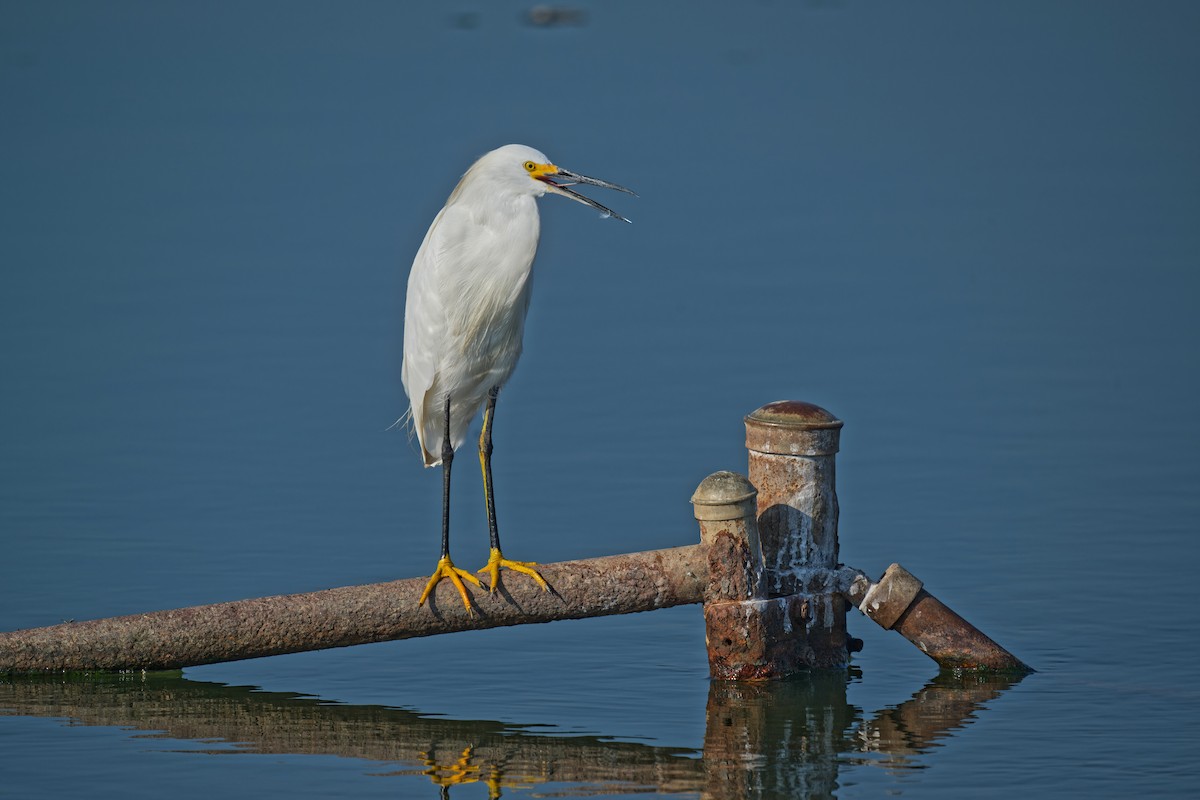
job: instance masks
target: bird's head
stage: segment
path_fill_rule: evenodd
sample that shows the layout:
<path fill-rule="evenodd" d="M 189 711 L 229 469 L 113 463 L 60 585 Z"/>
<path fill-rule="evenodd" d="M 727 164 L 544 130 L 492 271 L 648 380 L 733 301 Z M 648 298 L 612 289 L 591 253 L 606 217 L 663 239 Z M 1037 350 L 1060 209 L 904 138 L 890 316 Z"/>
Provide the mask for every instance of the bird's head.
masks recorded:
<path fill-rule="evenodd" d="M 540 151 L 524 145 L 510 144 L 494 150 L 480 158 L 464 178 L 464 182 L 476 171 L 480 178 L 499 182 L 507 189 L 520 194 L 528 194 L 539 197 L 548 192 L 564 196 L 594 208 L 606 216 L 627 222 L 627 218 L 567 187 L 581 184 L 592 185 L 631 194 L 636 193 L 619 185 L 566 170 L 552 163 Z"/>

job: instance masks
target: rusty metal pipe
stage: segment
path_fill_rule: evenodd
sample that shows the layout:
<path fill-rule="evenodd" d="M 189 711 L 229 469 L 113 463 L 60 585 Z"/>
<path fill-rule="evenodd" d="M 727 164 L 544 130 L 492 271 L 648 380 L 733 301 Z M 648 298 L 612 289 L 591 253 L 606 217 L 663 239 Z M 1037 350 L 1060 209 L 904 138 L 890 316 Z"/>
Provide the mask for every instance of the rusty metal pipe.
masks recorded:
<path fill-rule="evenodd" d="M 437 594 L 421 608 L 416 604 L 427 579 L 418 578 L 72 623 L 0 634 L 0 674 L 81 671 L 160 670 L 477 629 L 638 612 L 703 601 L 707 570 L 705 547 L 696 545 L 538 566 L 553 590 L 545 593 L 531 581 L 512 577 L 495 595 L 475 591 L 476 613 L 467 614 L 456 593 Z"/>
<path fill-rule="evenodd" d="M 866 615 L 886 629 L 897 631 L 945 669 L 983 670 L 1026 674 L 1035 671 L 992 640 L 923 588 L 922 582 L 898 564 L 892 564 L 878 583 L 865 588 L 860 582 L 848 594 L 848 599 Z"/>

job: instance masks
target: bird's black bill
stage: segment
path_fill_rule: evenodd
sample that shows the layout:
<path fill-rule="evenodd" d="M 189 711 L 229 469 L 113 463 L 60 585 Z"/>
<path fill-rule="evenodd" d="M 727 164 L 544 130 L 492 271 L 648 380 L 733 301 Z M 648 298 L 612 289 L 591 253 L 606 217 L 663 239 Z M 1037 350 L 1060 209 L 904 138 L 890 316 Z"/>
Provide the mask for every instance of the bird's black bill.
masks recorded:
<path fill-rule="evenodd" d="M 625 187 L 609 182 L 593 178 L 575 173 L 559 168 L 558 172 L 553 177 L 557 179 L 564 179 L 573 183 L 579 183 L 597 186 L 603 188 L 611 189 L 632 195 L 637 196 L 635 192 Z"/>
<path fill-rule="evenodd" d="M 559 168 L 555 174 L 539 178 L 547 185 L 550 191 L 567 197 L 589 206 L 601 212 L 604 216 L 614 218 L 629 223 L 630 220 L 601 204 L 567 187 L 578 184 L 586 184 L 615 190 L 637 196 L 632 190 L 616 184 L 582 175 Z"/>

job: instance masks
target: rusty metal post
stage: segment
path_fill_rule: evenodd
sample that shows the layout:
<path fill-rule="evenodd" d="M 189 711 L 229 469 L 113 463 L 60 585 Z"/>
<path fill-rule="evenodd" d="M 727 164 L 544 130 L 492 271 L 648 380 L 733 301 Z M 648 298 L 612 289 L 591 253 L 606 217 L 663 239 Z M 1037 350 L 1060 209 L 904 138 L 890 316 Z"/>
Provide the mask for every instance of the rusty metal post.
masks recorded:
<path fill-rule="evenodd" d="M 883 628 L 897 631 L 942 667 L 948 669 L 964 669 L 1019 673 L 1029 673 L 1033 670 L 925 590 L 921 581 L 898 564 L 892 563 L 878 583 L 869 586 L 858 603 L 860 610 Z M 862 593 L 863 586 L 859 584 L 848 594 L 851 602 L 859 599 L 856 593 Z"/>
<path fill-rule="evenodd" d="M 711 677 L 721 680 L 747 680 L 784 678 L 804 667 L 805 629 L 805 606 L 795 598 L 766 599 L 763 582 L 764 572 L 755 519 L 755 489 L 744 476 L 730 472 L 717 472 L 701 482 L 692 499 L 707 556 L 708 570 L 704 609 L 706 640 Z"/>
<path fill-rule="evenodd" d="M 788 598 L 804 607 L 806 645 L 801 653 L 804 667 L 842 667 L 848 663 L 844 590 L 848 572 L 838 567 L 838 503 L 835 488 L 835 455 L 839 449 L 841 421 L 822 407 L 798 401 L 779 401 L 764 406 L 745 417 L 750 482 L 758 489 L 757 503 L 758 525 L 766 571 L 766 587 L 769 598 Z"/>

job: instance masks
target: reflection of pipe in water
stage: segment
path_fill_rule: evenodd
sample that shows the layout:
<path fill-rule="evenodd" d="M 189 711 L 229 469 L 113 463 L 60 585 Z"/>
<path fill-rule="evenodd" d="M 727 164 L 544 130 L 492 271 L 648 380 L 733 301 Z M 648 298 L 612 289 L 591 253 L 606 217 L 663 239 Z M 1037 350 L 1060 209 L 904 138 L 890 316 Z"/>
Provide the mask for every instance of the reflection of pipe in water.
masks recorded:
<path fill-rule="evenodd" d="M 911 763 L 911 758 L 929 751 L 944 739 L 973 722 L 989 702 L 1020 681 L 1025 676 L 1011 673 L 942 672 L 910 699 L 895 707 L 884 709 L 862 724 L 857 733 L 859 751 L 885 754 L 888 758 L 883 762 L 884 766 L 901 767 Z"/>
<path fill-rule="evenodd" d="M 836 791 L 841 764 L 882 766 L 894 770 L 919 766 L 918 757 L 974 720 L 985 704 L 1021 680 L 1023 675 L 961 674 L 942 673 L 901 705 L 883 710 L 867 721 L 860 709 L 846 702 L 847 675 L 815 671 L 803 681 L 712 683 L 710 687 L 703 761 L 705 766 L 705 800 L 762 800 L 766 798 L 833 797 Z M 886 757 L 863 758 L 867 753 Z"/>
<path fill-rule="evenodd" d="M 153 736 L 197 741 L 196 752 L 230 751 L 211 742 L 224 740 L 249 753 L 326 754 L 389 763 L 378 775 L 423 775 L 444 791 L 457 784 L 484 783 L 493 799 L 507 789 L 526 788 L 551 782 L 571 784 L 571 796 L 648 791 L 697 794 L 712 800 L 763 800 L 767 798 L 832 796 L 842 763 L 882 763 L 862 754 L 886 754 L 885 767 L 901 768 L 973 720 L 989 701 L 1020 680 L 1020 676 L 941 675 L 907 701 L 866 721 L 861 710 L 846 701 L 847 682 L 857 671 L 813 671 L 802 680 L 744 683 L 713 681 L 709 691 L 703 752 L 584 736 L 533 735 L 528 727 L 491 721 L 451 720 L 388 707 L 332 704 L 311 697 L 187 680 L 170 673 L 0 680 L 0 715 L 67 718 L 81 723 L 153 731 Z"/>
<path fill-rule="evenodd" d="M 554 737 L 529 733 L 526 727 L 493 721 L 451 720 L 388 707 L 330 704 L 311 697 L 187 680 L 170 673 L 86 677 L 24 678 L 0 682 L 0 714 L 68 718 L 89 725 L 131 728 L 154 732 L 154 737 L 203 741 L 197 752 L 229 750 L 211 746 L 213 739 L 236 744 L 239 751 L 272 754 L 324 754 L 391 763 L 402 767 L 376 774 L 424 775 L 441 787 L 479 782 L 489 785 L 489 796 L 499 797 L 502 788 L 523 788 L 552 781 L 584 784 L 602 783 L 606 792 L 652 787 L 661 792 L 699 791 L 700 763 L 692 750 L 610 741 L 590 736 Z"/>

